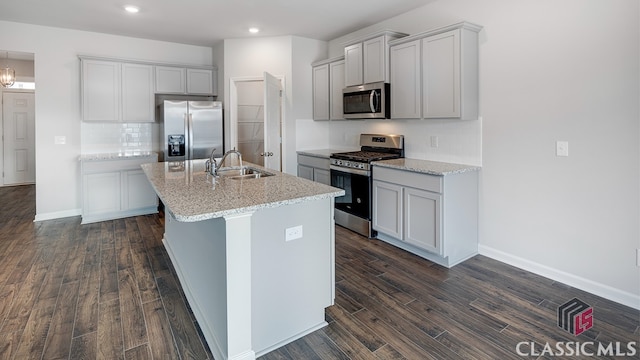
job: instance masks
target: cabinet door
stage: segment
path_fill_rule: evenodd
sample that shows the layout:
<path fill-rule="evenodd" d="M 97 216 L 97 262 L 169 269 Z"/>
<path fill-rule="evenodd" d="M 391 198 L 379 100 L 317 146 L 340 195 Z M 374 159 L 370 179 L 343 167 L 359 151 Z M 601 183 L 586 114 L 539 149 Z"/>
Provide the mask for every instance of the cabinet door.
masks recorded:
<path fill-rule="evenodd" d="M 313 67 L 312 71 L 313 91 L 313 120 L 329 120 L 329 64 L 325 64 L 319 66 Z"/>
<path fill-rule="evenodd" d="M 142 170 L 130 170 L 122 172 L 122 181 L 123 187 L 122 191 L 123 197 L 123 210 L 131 210 L 152 207 L 157 207 L 158 201 L 156 194 L 146 176 Z"/>
<path fill-rule="evenodd" d="M 155 67 L 156 77 L 156 93 L 183 94 L 186 92 L 186 69 L 178 67 L 157 66 Z"/>
<path fill-rule="evenodd" d="M 303 165 L 298 165 L 298 177 L 304 178 L 310 180 L 314 181 L 314 169 L 311 167 Z"/>
<path fill-rule="evenodd" d="M 450 31 L 422 39 L 423 83 L 423 98 L 422 102 L 424 118 L 460 118 L 460 29 Z"/>
<path fill-rule="evenodd" d="M 330 107 L 330 120 L 339 119 L 343 119 L 343 92 L 345 77 L 345 61 L 337 61 L 329 64 L 329 75 L 330 97 L 329 101 Z"/>
<path fill-rule="evenodd" d="M 122 63 L 122 121 L 129 122 L 153 122 L 155 119 L 155 114 L 154 107 L 155 103 L 154 92 L 154 75 L 153 66 L 149 65 Z"/>
<path fill-rule="evenodd" d="M 390 81 L 393 85 L 391 88 L 391 118 L 408 118 L 415 119 L 421 117 L 421 97 L 420 40 L 416 40 L 411 42 L 390 47 Z"/>
<path fill-rule="evenodd" d="M 387 67 L 386 69 L 385 35 L 363 42 L 363 77 L 364 83 L 382 82 L 386 81 L 386 77 Z"/>
<path fill-rule="evenodd" d="M 213 94 L 213 71 L 208 69 L 186 69 L 187 79 L 187 93 L 192 94 L 198 94 L 209 95 Z"/>
<path fill-rule="evenodd" d="M 82 116 L 84 121 L 120 121 L 121 91 L 121 66 L 119 62 L 92 60 L 82 60 Z"/>
<path fill-rule="evenodd" d="M 359 85 L 363 84 L 363 58 L 362 43 L 358 43 L 347 47 L 345 47 L 345 86 L 350 86 Z"/>
<path fill-rule="evenodd" d="M 403 199 L 402 195 L 403 187 L 393 184 L 374 180 L 372 187 L 372 197 L 373 204 L 372 225 L 373 229 L 391 236 L 398 239 L 402 239 L 403 234 L 402 217 L 403 208 L 402 203 Z"/>
<path fill-rule="evenodd" d="M 410 188 L 404 188 L 404 219 L 405 241 L 420 248 L 442 255 L 441 234 L 442 195 L 426 191 Z"/>
<path fill-rule="evenodd" d="M 121 210 L 121 185 L 120 172 L 108 172 L 106 173 L 97 173 L 84 175 L 83 190 L 83 197 L 84 201 L 83 208 L 83 216 L 117 212 Z"/>
<path fill-rule="evenodd" d="M 320 183 L 327 185 L 331 185 L 331 180 L 330 171 L 325 169 L 315 168 L 313 170 L 313 180 Z"/>

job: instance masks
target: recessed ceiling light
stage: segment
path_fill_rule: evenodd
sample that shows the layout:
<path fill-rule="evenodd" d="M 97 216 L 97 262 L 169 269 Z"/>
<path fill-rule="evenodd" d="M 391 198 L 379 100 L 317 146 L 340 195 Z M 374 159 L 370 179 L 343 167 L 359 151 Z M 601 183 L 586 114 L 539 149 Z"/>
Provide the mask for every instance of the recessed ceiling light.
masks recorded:
<path fill-rule="evenodd" d="M 131 5 L 128 5 L 124 7 L 125 10 L 130 13 L 138 13 L 140 9 L 139 8 L 139 7 Z"/>
<path fill-rule="evenodd" d="M 249 27 L 249 32 L 253 34 L 258 33 L 260 30 L 256 27 L 251 27 L 250 29 Z"/>

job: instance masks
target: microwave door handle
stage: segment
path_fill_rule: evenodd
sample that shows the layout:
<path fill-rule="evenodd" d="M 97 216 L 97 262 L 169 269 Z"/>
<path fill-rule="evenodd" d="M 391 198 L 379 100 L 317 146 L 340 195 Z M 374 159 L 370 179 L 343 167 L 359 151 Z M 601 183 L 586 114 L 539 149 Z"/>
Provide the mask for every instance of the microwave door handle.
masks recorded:
<path fill-rule="evenodd" d="M 370 105 L 371 112 L 374 113 L 376 112 L 376 105 L 374 101 L 375 95 L 375 90 L 372 90 L 370 93 L 369 105 Z"/>

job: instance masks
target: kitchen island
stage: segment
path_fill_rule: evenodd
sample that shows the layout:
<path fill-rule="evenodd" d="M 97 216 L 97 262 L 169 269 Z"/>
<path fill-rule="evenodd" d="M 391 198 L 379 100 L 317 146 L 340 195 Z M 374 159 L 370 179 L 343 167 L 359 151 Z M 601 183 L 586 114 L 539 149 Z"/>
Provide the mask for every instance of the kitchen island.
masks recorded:
<path fill-rule="evenodd" d="M 142 168 L 164 205 L 166 213 L 164 243 L 193 312 L 216 359 L 253 359 L 325 326 L 324 309 L 334 303 L 334 197 L 344 195 L 343 190 L 252 165 L 256 169 L 269 172 L 274 176 L 252 178 L 214 177 L 204 171 L 204 160 L 144 164 Z"/>

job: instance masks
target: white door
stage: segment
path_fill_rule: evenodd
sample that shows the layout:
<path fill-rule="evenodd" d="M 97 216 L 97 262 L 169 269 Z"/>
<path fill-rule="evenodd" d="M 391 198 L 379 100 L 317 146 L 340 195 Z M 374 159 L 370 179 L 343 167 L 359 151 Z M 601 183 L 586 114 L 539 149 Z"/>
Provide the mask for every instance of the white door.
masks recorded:
<path fill-rule="evenodd" d="M 279 171 L 281 170 L 281 130 L 282 108 L 282 85 L 279 79 L 266 72 L 264 74 L 264 141 L 264 165 L 265 167 Z"/>
<path fill-rule="evenodd" d="M 4 160 L 3 166 L 4 174 L 4 185 L 29 184 L 35 183 L 35 106 L 34 102 L 35 97 L 33 93 L 15 93 L 5 92 L 3 95 L 3 130 L 4 144 L 3 148 Z"/>

